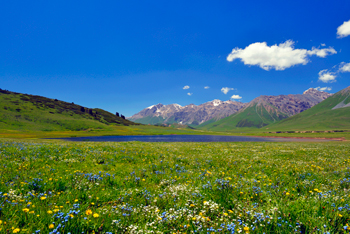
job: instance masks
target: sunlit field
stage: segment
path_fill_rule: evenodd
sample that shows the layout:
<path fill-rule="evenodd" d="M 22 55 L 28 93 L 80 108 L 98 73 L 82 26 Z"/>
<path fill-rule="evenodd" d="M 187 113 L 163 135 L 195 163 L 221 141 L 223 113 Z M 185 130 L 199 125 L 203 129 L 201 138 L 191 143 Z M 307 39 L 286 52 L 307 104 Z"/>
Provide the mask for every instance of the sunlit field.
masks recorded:
<path fill-rule="evenodd" d="M 350 170 L 350 144 L 345 142 L 315 143 L 143 143 L 139 142 L 109 143 L 83 143 L 31 141 L 11 141 L 1 140 L 0 145 L 0 233 L 254 233 L 349 233 L 350 208 L 349 204 Z"/>

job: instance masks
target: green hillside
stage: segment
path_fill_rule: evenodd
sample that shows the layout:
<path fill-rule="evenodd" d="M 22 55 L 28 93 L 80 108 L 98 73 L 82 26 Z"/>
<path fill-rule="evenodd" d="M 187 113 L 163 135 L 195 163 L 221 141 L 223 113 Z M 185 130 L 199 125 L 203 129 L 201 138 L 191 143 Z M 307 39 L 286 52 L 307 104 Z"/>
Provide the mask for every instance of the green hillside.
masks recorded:
<path fill-rule="evenodd" d="M 175 124 L 179 123 L 175 120 L 175 117 L 172 117 L 168 119 L 165 121 L 165 118 L 164 118 L 160 116 L 147 116 L 145 117 L 133 120 L 136 124 L 137 123 L 148 125 L 148 124 L 153 125 L 171 124 Z M 193 126 L 196 126 L 196 124 L 193 124 Z"/>
<path fill-rule="evenodd" d="M 238 128 L 260 128 L 280 120 L 289 117 L 284 113 L 280 112 L 277 108 L 265 102 L 257 101 L 243 110 L 235 114 L 222 119 L 218 121 L 214 122 L 210 120 L 202 124 L 197 127 L 198 129 L 219 131 L 223 131 L 230 130 Z M 212 123 L 207 123 L 210 121 Z"/>
<path fill-rule="evenodd" d="M 39 96 L 17 93 L 4 90 L 0 90 L 0 129 L 15 130 L 49 131 L 64 131 L 68 130 L 72 131 L 76 131 L 92 129 L 108 129 L 112 125 L 120 125 L 122 126 L 135 125 L 135 123 L 117 116 L 111 113 L 101 109 L 93 109 L 55 99 L 51 99 Z"/>
<path fill-rule="evenodd" d="M 146 117 L 133 120 L 133 121 L 137 123 L 154 125 L 163 123 L 165 119 L 163 117 L 159 116 L 158 117 L 146 116 Z"/>
<path fill-rule="evenodd" d="M 340 91 L 311 108 L 303 112 L 269 126 L 269 131 L 277 130 L 281 130 L 283 131 L 288 130 L 292 131 L 309 130 L 339 130 L 350 129 L 350 106 L 346 107 L 340 107 L 350 103 L 350 86 Z"/>

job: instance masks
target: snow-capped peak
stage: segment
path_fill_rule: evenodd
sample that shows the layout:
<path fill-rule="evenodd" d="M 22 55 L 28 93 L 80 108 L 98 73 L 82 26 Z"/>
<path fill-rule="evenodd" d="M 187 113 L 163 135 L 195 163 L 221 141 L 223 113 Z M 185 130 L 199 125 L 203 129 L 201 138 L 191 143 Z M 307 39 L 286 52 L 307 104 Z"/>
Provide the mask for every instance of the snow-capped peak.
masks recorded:
<path fill-rule="evenodd" d="M 147 107 L 147 109 L 151 109 L 156 105 L 152 105 L 152 106 Z"/>
<path fill-rule="evenodd" d="M 218 106 L 223 103 L 222 102 L 222 101 L 217 99 L 216 99 L 212 101 L 212 103 L 214 106 Z"/>
<path fill-rule="evenodd" d="M 308 89 L 303 92 L 303 94 L 312 93 L 316 92 L 317 90 L 313 88 L 310 88 Z"/>

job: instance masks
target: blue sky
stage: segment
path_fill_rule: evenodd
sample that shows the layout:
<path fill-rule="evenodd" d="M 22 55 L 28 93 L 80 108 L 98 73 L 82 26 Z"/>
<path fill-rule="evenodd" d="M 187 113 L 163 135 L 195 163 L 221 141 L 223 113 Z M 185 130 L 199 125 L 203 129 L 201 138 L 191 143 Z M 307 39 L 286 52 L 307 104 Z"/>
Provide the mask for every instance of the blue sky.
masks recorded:
<path fill-rule="evenodd" d="M 260 95 L 298 94 L 311 87 L 319 87 L 336 92 L 350 85 L 350 0 L 330 1 L 183 1 L 4 1 L 0 10 L 0 88 L 18 92 L 45 96 L 79 104 L 88 107 L 96 107 L 130 116 L 144 108 L 157 103 L 186 105 L 193 103 L 197 105 L 215 99 L 248 102 Z"/>

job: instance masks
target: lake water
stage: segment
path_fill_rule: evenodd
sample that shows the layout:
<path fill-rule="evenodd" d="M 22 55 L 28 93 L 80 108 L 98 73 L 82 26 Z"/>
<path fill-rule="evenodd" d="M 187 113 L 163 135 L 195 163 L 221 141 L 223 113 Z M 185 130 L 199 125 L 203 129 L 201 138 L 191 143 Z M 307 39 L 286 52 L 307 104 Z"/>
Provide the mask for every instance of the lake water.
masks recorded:
<path fill-rule="evenodd" d="M 62 138 L 55 138 L 60 139 L 71 141 L 80 141 L 103 142 L 123 142 L 130 141 L 153 142 L 280 142 L 303 141 L 309 141 L 316 142 L 328 141 L 330 140 L 310 139 L 306 139 L 284 138 L 267 138 L 261 137 L 239 136 L 234 136 L 212 135 L 152 135 L 148 136 L 104 136 L 84 137 Z"/>

